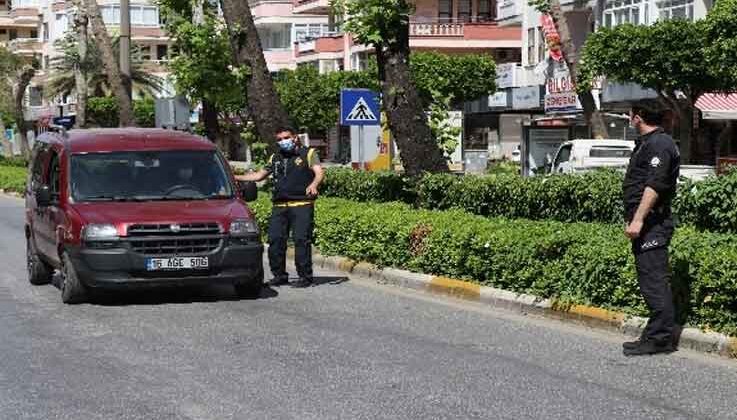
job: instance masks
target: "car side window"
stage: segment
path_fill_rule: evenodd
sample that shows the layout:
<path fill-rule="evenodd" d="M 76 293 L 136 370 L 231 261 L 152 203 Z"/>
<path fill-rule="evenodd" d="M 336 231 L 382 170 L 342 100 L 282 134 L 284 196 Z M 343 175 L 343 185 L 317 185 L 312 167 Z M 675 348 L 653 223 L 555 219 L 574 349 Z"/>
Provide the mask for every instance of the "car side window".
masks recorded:
<path fill-rule="evenodd" d="M 37 142 L 33 151 L 33 164 L 31 169 L 32 173 L 31 178 L 31 183 L 30 188 L 34 191 L 44 184 L 44 175 L 45 163 L 48 157 L 48 149 L 43 143 Z"/>
<path fill-rule="evenodd" d="M 48 183 L 53 201 L 58 201 L 60 193 L 60 174 L 59 156 L 56 152 L 52 152 L 52 153 L 49 165 L 48 177 L 49 181 Z"/>
<path fill-rule="evenodd" d="M 572 147 L 571 145 L 566 145 L 568 146 L 563 146 L 560 150 L 555 160 L 554 165 L 557 166 L 562 163 L 567 162 L 569 161 Z"/>

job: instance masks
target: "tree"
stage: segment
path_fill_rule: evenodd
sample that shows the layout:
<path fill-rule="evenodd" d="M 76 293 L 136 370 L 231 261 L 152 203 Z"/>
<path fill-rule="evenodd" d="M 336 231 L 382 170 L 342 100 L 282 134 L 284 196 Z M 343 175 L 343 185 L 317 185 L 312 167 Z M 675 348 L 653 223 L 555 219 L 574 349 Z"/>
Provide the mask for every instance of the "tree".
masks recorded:
<path fill-rule="evenodd" d="M 297 128 L 313 133 L 327 131 L 338 123 L 339 118 L 340 92 L 342 88 L 360 88 L 377 89 L 378 85 L 375 73 L 368 71 L 319 73 L 318 69 L 313 66 L 300 66 L 295 70 L 286 70 L 281 72 L 274 82 L 281 101 L 294 122 Z"/>
<path fill-rule="evenodd" d="M 117 57 L 114 53 L 111 39 L 108 33 L 96 0 L 85 0 L 84 8 L 89 18 L 94 36 L 97 42 L 101 55 L 102 62 L 105 69 L 109 85 L 114 93 L 119 103 L 119 124 L 123 127 L 134 125 L 132 102 L 127 92 L 120 70 Z M 75 0 L 77 4 L 83 0 Z"/>
<path fill-rule="evenodd" d="M 451 55 L 435 52 L 416 52 L 411 54 L 410 66 L 412 77 L 426 106 L 434 102 L 434 92 L 450 100 L 449 105 L 459 105 L 471 100 L 475 100 L 487 95 L 493 94 L 496 90 L 496 65 L 492 57 L 486 54 L 475 54 Z"/>
<path fill-rule="evenodd" d="M 662 100 L 678 113 L 681 155 L 684 162 L 691 162 L 691 140 L 694 136 L 694 118 L 695 102 L 703 93 L 720 90 L 726 87 L 724 80 L 714 76 L 714 70 L 706 58 L 704 45 L 708 45 L 704 22 L 677 21 L 660 21 L 650 26 L 621 25 L 612 29 L 602 28 L 590 36 L 585 43 L 580 72 L 579 87 L 585 89 L 595 77 L 602 76 L 620 82 L 632 82 L 656 91 Z"/>
<path fill-rule="evenodd" d="M 85 48 L 85 59 L 80 55 L 77 37 L 71 34 L 58 40 L 55 45 L 57 49 L 61 54 L 51 59 L 50 66 L 53 74 L 46 84 L 46 91 L 52 96 L 69 94 L 73 91 L 79 91 L 80 85 L 84 90 L 91 89 L 95 96 L 102 96 L 112 91 L 106 71 L 102 61 L 100 49 L 95 42 L 89 42 Z M 131 64 L 133 87 L 145 95 L 153 96 L 164 89 L 164 79 L 147 71 L 141 59 L 134 59 Z M 112 40 L 113 53 L 117 56 L 119 49 L 119 38 L 115 36 Z M 84 106 L 78 101 L 78 111 Z"/>
<path fill-rule="evenodd" d="M 414 8 L 405 0 L 334 0 L 334 5 L 338 13 L 346 17 L 344 29 L 353 34 L 358 43 L 372 46 L 375 52 L 382 95 L 382 104 L 387 117 L 389 127 L 400 151 L 400 157 L 406 173 L 411 176 L 417 176 L 426 171 L 433 172 L 448 172 L 448 167 L 442 151 L 433 137 L 419 92 L 413 80 L 410 69 L 409 28 L 409 20 Z"/>
<path fill-rule="evenodd" d="M 26 158 L 30 157 L 30 150 L 26 133 L 28 128 L 24 114 L 24 101 L 26 90 L 36 73 L 36 69 L 38 64 L 35 59 L 13 54 L 4 48 L 0 47 L 0 76 L 6 92 L 9 90 L 13 119 L 16 125 L 21 145 L 21 151 Z"/>
<path fill-rule="evenodd" d="M 737 0 L 718 0 L 704 21 L 705 38 L 710 41 L 704 45 L 707 64 L 714 76 L 723 82 L 727 90 L 731 90 L 737 86 L 737 44 Z"/>
<path fill-rule="evenodd" d="M 571 28 L 567 17 L 561 8 L 560 0 L 530 0 L 530 5 L 534 6 L 540 13 L 547 14 L 551 17 L 560 38 L 560 46 L 562 58 L 565 62 L 568 68 L 572 82 L 578 80 L 578 52 L 572 40 Z M 578 97 L 584 112 L 586 120 L 590 127 L 595 138 L 607 138 L 608 136 L 606 124 L 601 113 L 597 108 L 593 94 L 590 85 L 585 88 L 577 89 Z M 578 7 L 578 10 L 586 13 L 589 19 L 591 18 L 591 9 L 587 6 L 583 8 Z"/>
<path fill-rule="evenodd" d="M 250 118 L 254 123 L 259 136 L 262 141 L 267 141 L 275 151 L 276 143 L 273 135 L 279 127 L 289 125 L 290 121 L 288 114 L 280 102 L 265 60 L 258 32 L 254 22 L 249 2 L 240 0 L 220 0 L 227 27 L 235 65 L 236 76 L 245 90 Z"/>
<path fill-rule="evenodd" d="M 76 43 L 77 49 L 75 56 L 76 60 L 72 62 L 72 70 L 74 75 L 75 89 L 77 100 L 77 105 L 75 123 L 76 127 L 86 127 L 86 110 L 88 94 L 88 74 L 87 69 L 83 68 L 82 63 L 87 63 L 88 59 L 88 53 L 89 36 L 88 31 L 89 21 L 87 14 L 81 1 L 76 0 L 76 6 L 80 9 L 74 14 L 73 21 L 73 25 L 74 33 L 73 38 Z M 67 56 L 66 50 L 63 56 Z"/>
<path fill-rule="evenodd" d="M 242 114 L 246 107 L 245 92 L 235 73 L 231 71 L 233 59 L 228 32 L 217 16 L 217 10 L 208 3 L 185 0 L 162 0 L 160 4 L 161 11 L 166 21 L 166 27 L 172 38 L 178 54 L 168 63 L 177 91 L 186 95 L 195 103 L 201 102 L 204 125 L 203 135 L 220 146 L 227 153 L 233 154 L 241 142 L 239 133 L 234 133 L 235 124 L 225 124 L 231 115 L 240 115 L 243 121 L 247 121 L 247 116 Z"/>

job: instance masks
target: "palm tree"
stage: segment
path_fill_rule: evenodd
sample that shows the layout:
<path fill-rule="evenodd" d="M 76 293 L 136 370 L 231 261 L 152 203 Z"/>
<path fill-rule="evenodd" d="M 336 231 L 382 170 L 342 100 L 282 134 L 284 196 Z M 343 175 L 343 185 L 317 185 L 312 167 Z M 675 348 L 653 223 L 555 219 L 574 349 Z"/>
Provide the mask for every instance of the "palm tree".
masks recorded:
<path fill-rule="evenodd" d="M 75 90 L 75 68 L 79 68 L 81 72 L 87 76 L 88 87 L 94 96 L 102 96 L 112 91 L 106 71 L 103 64 L 100 50 L 94 41 L 89 41 L 86 59 L 81 61 L 75 37 L 71 34 L 56 41 L 56 49 L 62 53 L 50 60 L 51 76 L 46 84 L 46 90 L 51 96 L 67 95 Z M 131 68 L 133 87 L 142 93 L 152 96 L 164 89 L 164 79 L 147 71 L 142 60 L 134 58 L 131 63 Z M 115 36 L 112 40 L 113 50 L 116 58 L 119 54 L 119 38 Z"/>

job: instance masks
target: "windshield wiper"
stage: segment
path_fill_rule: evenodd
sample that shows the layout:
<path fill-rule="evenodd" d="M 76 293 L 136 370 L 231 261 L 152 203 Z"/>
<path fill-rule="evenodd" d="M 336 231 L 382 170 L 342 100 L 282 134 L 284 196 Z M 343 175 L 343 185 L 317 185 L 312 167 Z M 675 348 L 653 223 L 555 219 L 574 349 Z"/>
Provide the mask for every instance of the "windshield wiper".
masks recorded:
<path fill-rule="evenodd" d="M 115 201 L 119 202 L 130 201 L 144 201 L 139 197 L 133 196 L 111 195 L 97 195 L 99 196 L 85 197 L 79 200 L 83 202 L 98 201 Z"/>

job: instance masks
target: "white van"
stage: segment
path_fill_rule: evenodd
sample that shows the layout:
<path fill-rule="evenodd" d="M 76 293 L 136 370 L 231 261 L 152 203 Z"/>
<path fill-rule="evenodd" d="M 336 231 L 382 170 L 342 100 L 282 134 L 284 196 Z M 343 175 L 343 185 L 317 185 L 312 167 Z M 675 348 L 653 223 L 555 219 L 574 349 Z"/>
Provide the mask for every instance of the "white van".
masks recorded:
<path fill-rule="evenodd" d="M 550 173 L 573 173 L 586 171 L 598 168 L 617 168 L 626 169 L 635 146 L 635 141 L 611 139 L 575 139 L 564 143 L 560 146 L 553 161 Z"/>

